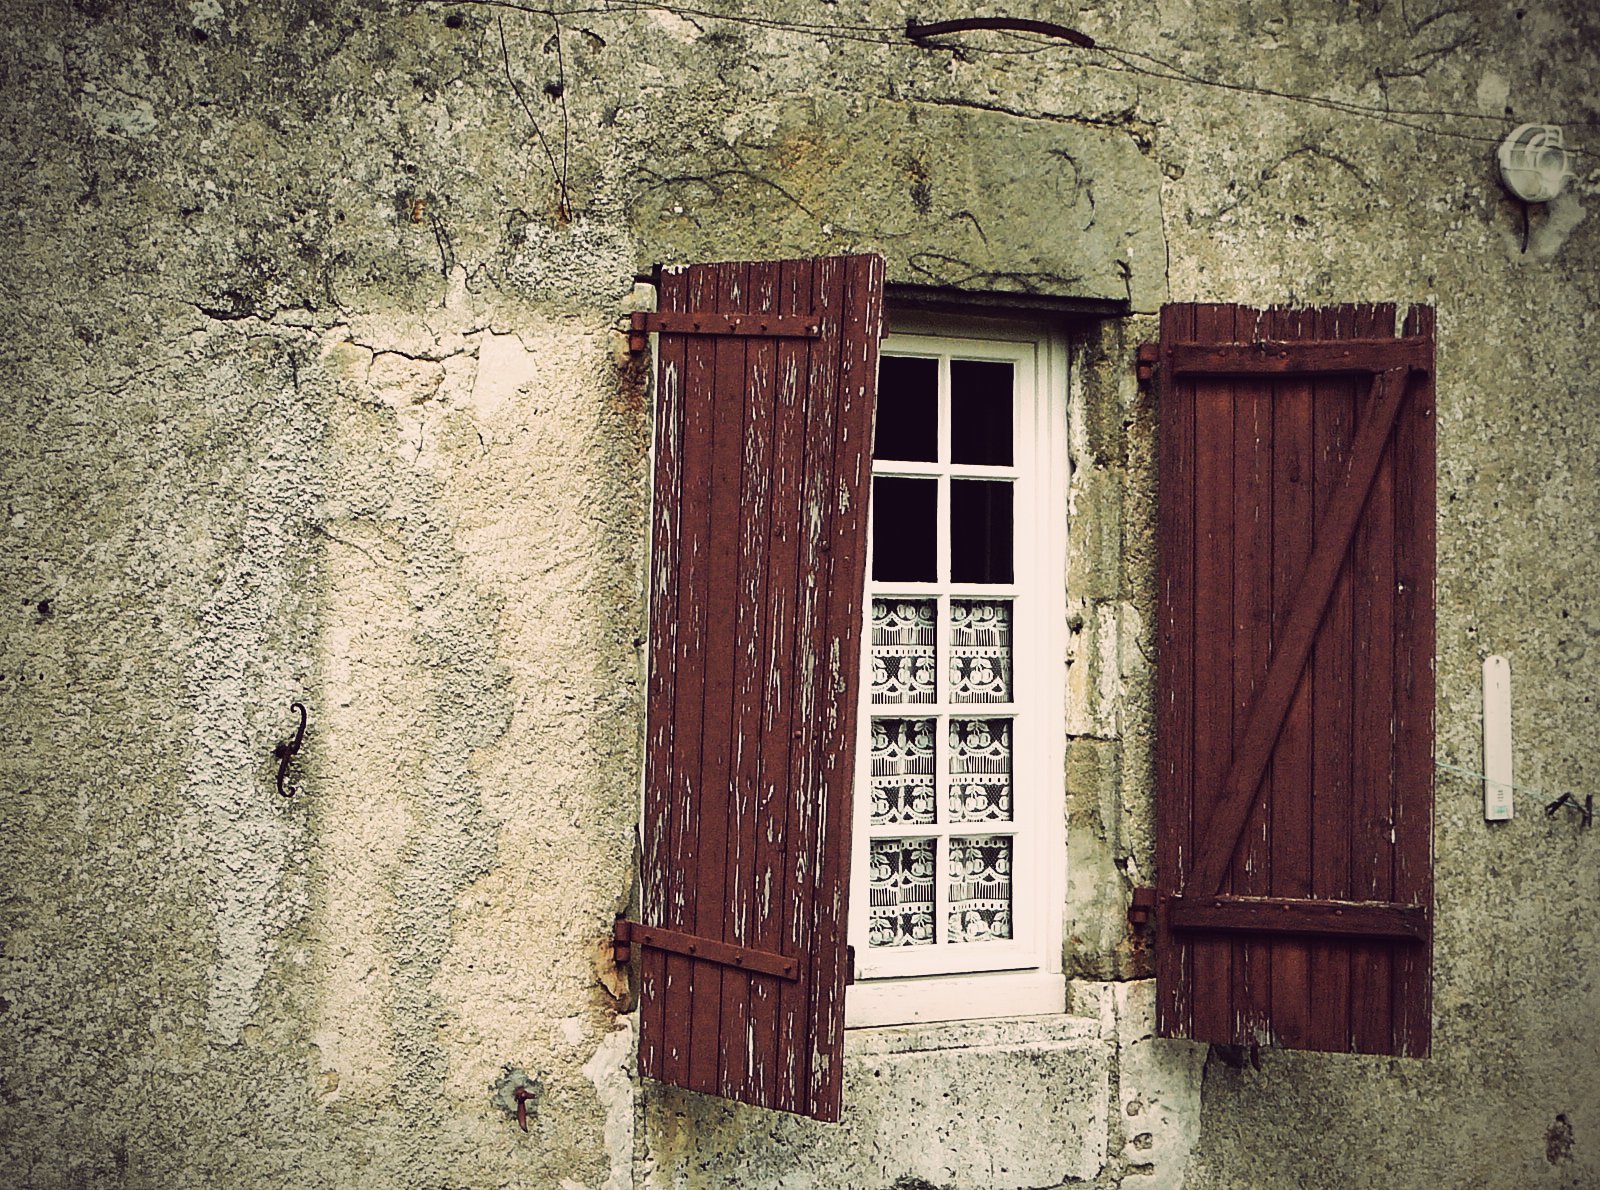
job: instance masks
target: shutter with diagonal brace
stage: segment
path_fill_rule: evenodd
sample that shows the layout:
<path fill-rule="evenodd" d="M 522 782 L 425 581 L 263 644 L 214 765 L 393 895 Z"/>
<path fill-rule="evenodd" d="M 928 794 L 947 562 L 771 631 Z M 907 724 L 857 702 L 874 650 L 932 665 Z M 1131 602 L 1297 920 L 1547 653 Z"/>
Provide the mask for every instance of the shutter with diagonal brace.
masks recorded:
<path fill-rule="evenodd" d="M 1183 304 L 1163 308 L 1160 345 L 1157 969 L 1161 1034 L 1222 1043 L 1423 1056 L 1430 1044 L 1434 525 L 1433 310 L 1414 306 L 1397 338 L 1392 305 L 1261 311 L 1231 305 Z"/>
<path fill-rule="evenodd" d="M 871 446 L 883 282 L 881 258 L 862 256 L 777 262 L 698 265 L 660 275 L 659 312 L 638 322 L 659 335 L 641 917 L 628 931 L 641 950 L 641 1073 L 681 1087 L 830 1120 L 839 1118 L 851 792 Z"/>

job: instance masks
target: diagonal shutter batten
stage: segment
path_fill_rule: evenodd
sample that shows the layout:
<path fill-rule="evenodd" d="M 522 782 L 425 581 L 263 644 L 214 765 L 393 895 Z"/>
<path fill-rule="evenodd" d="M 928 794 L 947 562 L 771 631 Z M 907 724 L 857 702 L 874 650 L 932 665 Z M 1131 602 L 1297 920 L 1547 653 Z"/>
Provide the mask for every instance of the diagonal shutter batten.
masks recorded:
<path fill-rule="evenodd" d="M 1257 697 L 1250 706 L 1243 737 L 1223 786 L 1222 797 L 1199 843 L 1188 890 L 1203 895 L 1217 891 L 1243 829 L 1313 643 L 1315 633 L 1359 521 L 1404 394 L 1403 374 L 1396 371 L 1378 372 L 1373 383 L 1374 414 L 1366 420 L 1353 446 L 1348 475 L 1334 496 L 1316 546 L 1301 577 L 1288 619 Z"/>

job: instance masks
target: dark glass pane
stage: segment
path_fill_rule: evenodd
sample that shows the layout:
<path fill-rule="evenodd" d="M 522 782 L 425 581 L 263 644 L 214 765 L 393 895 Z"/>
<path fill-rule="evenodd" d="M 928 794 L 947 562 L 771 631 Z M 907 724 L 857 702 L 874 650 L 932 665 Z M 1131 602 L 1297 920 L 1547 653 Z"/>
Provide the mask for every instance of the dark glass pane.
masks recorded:
<path fill-rule="evenodd" d="M 951 480 L 951 581 L 958 583 L 1009 583 L 1013 581 L 1013 490 L 1010 482 Z"/>
<path fill-rule="evenodd" d="M 890 460 L 937 461 L 938 406 L 937 401 L 938 363 L 932 359 L 883 356 L 880 363 L 874 458 Z"/>
<path fill-rule="evenodd" d="M 878 476 L 873 482 L 873 543 L 872 578 L 882 582 L 930 582 L 936 580 L 936 517 L 937 485 L 935 480 Z"/>
<path fill-rule="evenodd" d="M 951 360 L 951 405 L 952 461 L 956 463 L 1007 466 L 1013 463 L 1013 366 L 1010 362 Z"/>

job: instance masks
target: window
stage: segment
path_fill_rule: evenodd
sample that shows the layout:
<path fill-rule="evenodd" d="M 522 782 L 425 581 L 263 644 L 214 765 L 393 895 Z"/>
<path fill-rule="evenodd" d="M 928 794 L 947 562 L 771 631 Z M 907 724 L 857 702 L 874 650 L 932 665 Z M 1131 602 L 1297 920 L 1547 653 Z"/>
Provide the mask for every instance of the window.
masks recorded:
<path fill-rule="evenodd" d="M 880 359 L 857 753 L 850 929 L 857 974 L 847 1000 L 847 1024 L 864 1025 L 1061 1011 L 1065 1005 L 1060 956 L 1063 883 L 1063 731 L 1066 478 L 1065 353 L 1061 341 L 1042 328 L 994 323 L 953 337 L 921 322 L 885 338 Z"/>
<path fill-rule="evenodd" d="M 990 321 L 953 329 L 904 319 L 880 348 L 883 260 L 857 256 L 688 266 L 660 273 L 660 310 L 633 319 L 636 347 L 657 336 L 648 700 L 638 921 L 618 923 L 618 938 L 640 948 L 640 1073 L 668 1084 L 831 1121 L 842 1111 L 844 1027 L 1063 1010 L 1066 520 L 1069 477 L 1066 350 L 1049 329 Z M 1200 304 L 1163 309 L 1160 349 L 1141 355 L 1161 376 L 1156 936 L 1158 1028 L 1164 1035 L 1375 1053 L 1426 1054 L 1430 1017 L 1433 572 L 1432 310 L 1413 306 L 1397 339 L 1392 306 L 1268 311 Z M 857 981 L 846 991 L 846 936 L 856 950 Z"/>

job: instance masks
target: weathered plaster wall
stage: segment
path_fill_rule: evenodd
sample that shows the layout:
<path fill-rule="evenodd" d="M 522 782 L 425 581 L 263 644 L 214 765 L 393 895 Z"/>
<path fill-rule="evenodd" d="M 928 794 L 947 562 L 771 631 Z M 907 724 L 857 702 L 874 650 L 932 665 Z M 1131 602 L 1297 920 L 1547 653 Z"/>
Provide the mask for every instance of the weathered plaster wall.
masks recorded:
<path fill-rule="evenodd" d="M 5 313 L 0 678 L 4 699 L 0 991 L 0 1180 L 15 1185 L 833 1185 L 1572 1186 L 1600 1183 L 1600 926 L 1586 908 L 1600 877 L 1600 837 L 1525 801 L 1513 823 L 1486 828 L 1472 784 L 1439 775 L 1436 1056 L 1425 1064 L 1267 1053 L 1258 1073 L 1149 1036 L 1147 957 L 1121 924 L 1125 890 L 1150 875 L 1152 404 L 1131 382 L 1131 355 L 1163 300 L 1435 302 L 1440 325 L 1439 756 L 1475 763 L 1480 655 L 1512 657 L 1519 773 L 1533 787 L 1600 792 L 1594 695 L 1600 651 L 1600 434 L 1595 433 L 1600 19 L 1587 3 L 1105 3 L 1038 8 L 1118 49 L 1096 52 L 985 33 L 919 49 L 899 33 L 914 8 L 879 0 L 701 11 L 625 7 L 552 16 L 511 6 L 368 0 L 12 3 L 0 28 Z M 618 350 L 636 270 L 652 261 L 856 249 L 884 251 L 897 282 L 1128 302 L 1135 317 L 1076 332 L 1068 797 L 1071 1015 L 1017 1027 L 852 1038 L 852 1120 L 834 1131 L 634 1084 L 627 990 L 601 960 L 610 913 L 629 896 L 638 783 L 640 587 L 649 428 L 646 376 Z M 1561 122 L 1584 155 L 1569 195 L 1522 223 L 1493 176 L 1492 142 L 1517 118 Z M 506 1063 L 538 1076 L 544 1092 L 525 1137 L 490 1098 Z M 271 746 L 291 733 L 294 698 L 312 710 L 288 801 L 275 795 Z"/>
<path fill-rule="evenodd" d="M 1599 242 L 1591 212 L 1599 195 L 1600 24 L 1592 7 L 1535 5 L 1386 9 L 1388 35 L 1360 35 L 1357 11 L 1323 29 L 1261 10 L 1244 33 L 1267 49 L 1248 75 L 1271 87 L 1309 78 L 1373 78 L 1364 94 L 1399 109 L 1467 111 L 1566 124 L 1580 156 L 1575 184 L 1559 205 L 1532 214 L 1533 237 L 1522 253 L 1520 208 L 1497 184 L 1491 143 L 1440 137 L 1254 100 L 1173 111 L 1165 193 L 1173 297 L 1247 301 L 1276 289 L 1303 303 L 1371 298 L 1432 302 L 1439 308 L 1438 759 L 1476 769 L 1481 755 L 1481 656 L 1500 652 L 1512 659 L 1518 780 L 1547 791 L 1600 789 L 1594 692 L 1600 672 L 1600 537 L 1600 434 L 1594 429 Z M 1208 1063 L 1193 1185 L 1299 1185 L 1574 1186 L 1600 1182 L 1600 1073 L 1582 1055 L 1600 1052 L 1600 922 L 1567 906 L 1600 883 L 1598 839 L 1521 795 L 1513 823 L 1485 825 L 1480 784 L 1440 771 L 1436 788 L 1435 1058 L 1424 1063 L 1268 1054 L 1260 1072 Z M 1501 124 L 1404 115 L 1394 118 L 1493 139 L 1506 130 Z"/>

